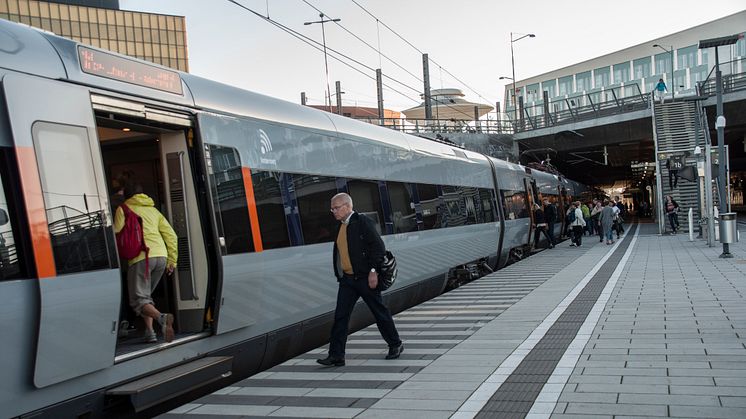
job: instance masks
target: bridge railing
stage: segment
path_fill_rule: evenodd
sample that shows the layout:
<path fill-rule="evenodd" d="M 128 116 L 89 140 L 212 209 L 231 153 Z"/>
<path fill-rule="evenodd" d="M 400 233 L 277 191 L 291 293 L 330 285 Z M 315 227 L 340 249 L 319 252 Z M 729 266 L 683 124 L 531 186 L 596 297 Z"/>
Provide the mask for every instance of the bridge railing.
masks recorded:
<path fill-rule="evenodd" d="M 649 108 L 650 96 L 642 92 L 637 83 L 622 86 L 618 86 L 598 91 L 575 95 L 571 97 L 554 99 L 548 105 L 540 104 L 522 108 L 521 113 L 517 120 L 511 120 L 516 132 L 532 130 L 558 125 L 565 124 Z"/>
<path fill-rule="evenodd" d="M 723 94 L 746 90 L 746 71 L 742 71 L 746 68 L 746 58 L 740 58 L 735 60 L 729 61 L 724 63 L 720 63 L 720 67 L 722 76 L 722 90 Z M 714 96 L 716 93 L 715 67 L 713 66 L 708 76 L 697 84 L 698 96 Z M 737 71 L 740 67 L 741 71 Z"/>
<path fill-rule="evenodd" d="M 498 134 L 513 133 L 513 125 L 510 121 L 504 120 L 485 120 L 469 121 L 450 119 L 411 119 L 389 118 L 361 117 L 353 117 L 357 120 L 381 126 L 406 133 L 414 134 L 423 133 L 471 133 Z"/>

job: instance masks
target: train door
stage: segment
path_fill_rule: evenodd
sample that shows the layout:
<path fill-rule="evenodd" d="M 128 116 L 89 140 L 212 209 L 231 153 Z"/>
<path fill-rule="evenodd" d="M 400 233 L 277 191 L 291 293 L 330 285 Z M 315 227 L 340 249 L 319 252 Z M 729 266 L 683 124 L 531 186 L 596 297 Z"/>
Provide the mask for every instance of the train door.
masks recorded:
<path fill-rule="evenodd" d="M 213 290 L 208 259 L 208 247 L 211 216 L 202 203 L 200 191 L 204 192 L 203 186 L 199 183 L 201 170 L 197 161 L 203 154 L 195 151 L 191 116 L 136 103 L 94 94 L 93 103 L 105 170 L 113 195 L 112 211 L 127 198 L 119 195 L 125 183 L 135 186 L 152 199 L 154 207 L 164 214 L 178 237 L 178 261 L 172 278 L 165 277 L 153 293 L 154 304 L 159 311 L 173 313 L 175 317 L 176 341 L 191 339 L 210 328 L 211 313 L 210 294 Z M 118 354 L 123 355 L 157 349 L 160 344 L 150 344 L 143 340 L 143 323 L 131 311 L 125 298 L 122 302 L 122 324 L 129 324 L 126 332 L 119 335 Z"/>
<path fill-rule="evenodd" d="M 33 378 L 34 386 L 41 388 L 108 367 L 114 363 L 120 293 L 119 271 L 113 239 L 111 219 L 89 94 L 86 88 L 20 74 L 8 74 L 2 81 L 19 169 L 38 287 L 38 330 Z"/>
<path fill-rule="evenodd" d="M 524 181 L 526 189 L 527 200 L 527 204 L 529 209 L 530 218 L 529 233 L 529 241 L 528 243 L 531 247 L 533 244 L 533 236 L 536 226 L 536 222 L 534 214 L 534 204 L 540 203 L 538 195 L 538 189 L 535 180 L 529 177 L 525 177 Z"/>

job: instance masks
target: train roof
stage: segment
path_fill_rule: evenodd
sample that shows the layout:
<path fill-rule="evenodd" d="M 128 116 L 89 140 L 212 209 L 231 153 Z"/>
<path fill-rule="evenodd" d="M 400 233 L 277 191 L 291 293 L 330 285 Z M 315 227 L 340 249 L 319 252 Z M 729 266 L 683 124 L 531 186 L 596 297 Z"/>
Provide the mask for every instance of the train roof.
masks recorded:
<path fill-rule="evenodd" d="M 81 84 L 203 110 L 229 114 L 335 133 L 340 137 L 351 137 L 374 142 L 415 155 L 459 160 L 471 163 L 487 164 L 486 157 L 481 154 L 345 117 L 260 94 L 127 56 L 85 45 L 36 28 L 0 19 L 0 45 L 4 46 L 0 51 L 0 67 L 54 79 L 63 79 Z M 84 72 L 81 67 L 80 48 L 106 54 L 112 57 L 178 75 L 181 86 L 181 94 L 173 93 Z"/>

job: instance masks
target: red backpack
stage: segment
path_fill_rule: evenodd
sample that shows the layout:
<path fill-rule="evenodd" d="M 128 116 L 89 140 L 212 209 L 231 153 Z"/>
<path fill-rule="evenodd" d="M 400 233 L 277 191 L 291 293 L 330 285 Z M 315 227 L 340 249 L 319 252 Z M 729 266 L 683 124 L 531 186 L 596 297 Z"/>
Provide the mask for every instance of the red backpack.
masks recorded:
<path fill-rule="evenodd" d="M 148 267 L 148 257 L 149 249 L 145 242 L 142 222 L 142 218 L 132 211 L 126 204 L 122 204 L 121 207 L 124 213 L 125 221 L 124 226 L 121 231 L 116 234 L 116 242 L 119 254 L 123 258 L 129 260 L 138 256 L 141 252 L 145 252 L 146 268 L 146 273 L 145 277 L 147 278 L 149 270 Z"/>

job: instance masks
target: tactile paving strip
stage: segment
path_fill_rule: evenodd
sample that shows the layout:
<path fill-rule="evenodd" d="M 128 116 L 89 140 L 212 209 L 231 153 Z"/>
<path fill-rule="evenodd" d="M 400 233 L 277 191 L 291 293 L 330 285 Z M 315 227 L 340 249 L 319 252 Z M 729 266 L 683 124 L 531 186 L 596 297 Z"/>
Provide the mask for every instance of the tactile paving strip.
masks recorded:
<path fill-rule="evenodd" d="M 525 417 L 528 413 L 544 385 L 556 367 L 566 350 L 574 339 L 630 244 L 633 232 L 629 231 L 624 240 L 549 329 L 544 336 L 526 356 L 485 405 L 476 418 L 504 418 Z"/>

